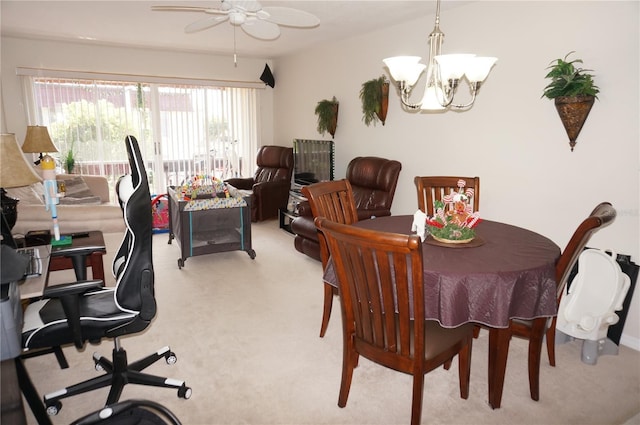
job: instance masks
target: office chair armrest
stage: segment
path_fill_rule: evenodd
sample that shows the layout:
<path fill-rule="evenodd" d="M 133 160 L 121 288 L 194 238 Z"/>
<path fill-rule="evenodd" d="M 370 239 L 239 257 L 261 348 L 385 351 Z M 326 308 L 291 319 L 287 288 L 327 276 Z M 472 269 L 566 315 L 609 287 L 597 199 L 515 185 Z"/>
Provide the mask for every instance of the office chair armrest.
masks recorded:
<path fill-rule="evenodd" d="M 43 292 L 43 298 L 58 298 L 69 295 L 77 295 L 82 294 L 91 290 L 98 290 L 103 289 L 103 280 L 84 280 L 86 281 L 81 281 L 47 287 Z"/>
<path fill-rule="evenodd" d="M 83 345 L 83 341 L 80 322 L 80 311 L 79 304 L 80 296 L 87 292 L 103 289 L 103 280 L 86 280 L 67 284 L 57 285 L 46 288 L 43 293 L 43 297 L 48 298 L 55 298 L 60 300 L 62 306 L 70 328 L 74 336 L 74 343 L 76 347 L 80 349 Z"/>

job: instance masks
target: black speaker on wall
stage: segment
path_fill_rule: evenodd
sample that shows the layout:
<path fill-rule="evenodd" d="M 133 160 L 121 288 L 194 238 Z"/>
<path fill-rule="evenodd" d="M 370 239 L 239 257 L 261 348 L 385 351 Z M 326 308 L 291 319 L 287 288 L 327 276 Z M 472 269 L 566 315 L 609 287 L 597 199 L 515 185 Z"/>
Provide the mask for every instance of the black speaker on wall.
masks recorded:
<path fill-rule="evenodd" d="M 265 64 L 265 67 L 261 76 L 260 75 L 260 80 L 266 84 L 267 85 L 273 88 L 275 85 L 275 80 L 273 75 L 268 65 L 269 64 Z"/>

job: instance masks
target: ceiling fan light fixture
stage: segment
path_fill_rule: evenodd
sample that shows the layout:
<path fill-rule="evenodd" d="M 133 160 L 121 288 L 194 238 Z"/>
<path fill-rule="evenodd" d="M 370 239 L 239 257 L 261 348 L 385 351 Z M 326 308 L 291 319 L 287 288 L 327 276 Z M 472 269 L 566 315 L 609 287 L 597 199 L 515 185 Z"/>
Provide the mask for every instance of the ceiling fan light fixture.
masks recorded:
<path fill-rule="evenodd" d="M 231 24 L 236 26 L 244 24 L 246 20 L 246 16 L 242 13 L 233 11 L 229 13 L 229 19 Z"/>

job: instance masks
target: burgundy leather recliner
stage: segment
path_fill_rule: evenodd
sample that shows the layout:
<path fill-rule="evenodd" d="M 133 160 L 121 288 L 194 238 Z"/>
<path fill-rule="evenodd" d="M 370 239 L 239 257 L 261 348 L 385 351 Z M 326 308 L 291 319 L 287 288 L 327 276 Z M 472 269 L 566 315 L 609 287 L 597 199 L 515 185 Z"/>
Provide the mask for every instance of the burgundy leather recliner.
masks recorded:
<path fill-rule="evenodd" d="M 352 187 L 359 220 L 392 215 L 390 211 L 396 188 L 398 179 L 402 166 L 400 162 L 378 157 L 356 157 L 348 164 L 346 176 Z M 298 216 L 291 222 L 291 229 L 295 234 L 294 243 L 295 249 L 321 262 L 319 242 L 313 216 L 308 202 L 304 201 L 298 205 Z"/>
<path fill-rule="evenodd" d="M 293 148 L 278 146 L 262 146 L 258 152 L 256 160 L 257 169 L 253 178 L 232 178 L 224 181 L 238 189 L 252 190 L 251 203 L 251 220 L 255 222 L 277 217 L 279 208 L 285 208 L 287 204 L 294 166 Z"/>

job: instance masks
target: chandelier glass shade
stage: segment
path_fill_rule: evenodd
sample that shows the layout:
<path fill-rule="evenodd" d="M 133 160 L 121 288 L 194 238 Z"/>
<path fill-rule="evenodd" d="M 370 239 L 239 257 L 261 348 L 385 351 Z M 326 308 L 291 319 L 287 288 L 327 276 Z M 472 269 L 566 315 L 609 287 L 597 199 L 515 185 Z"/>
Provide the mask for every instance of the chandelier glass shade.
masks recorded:
<path fill-rule="evenodd" d="M 427 65 L 420 63 L 421 58 L 417 56 L 402 56 L 387 58 L 383 60 L 398 88 L 403 106 L 410 110 L 437 111 L 445 111 L 451 108 L 462 109 L 467 109 L 472 106 L 482 83 L 487 77 L 497 58 L 493 57 L 480 57 L 473 54 L 442 54 L 442 45 L 444 38 L 444 33 L 439 29 L 440 13 L 440 0 L 437 0 L 435 27 L 429 36 L 430 54 Z M 426 81 L 425 90 L 422 100 L 418 103 L 411 103 L 409 99 L 412 90 L 426 68 Z M 453 103 L 460 82 L 464 77 L 468 81 L 471 94 L 471 99 L 466 103 Z"/>

